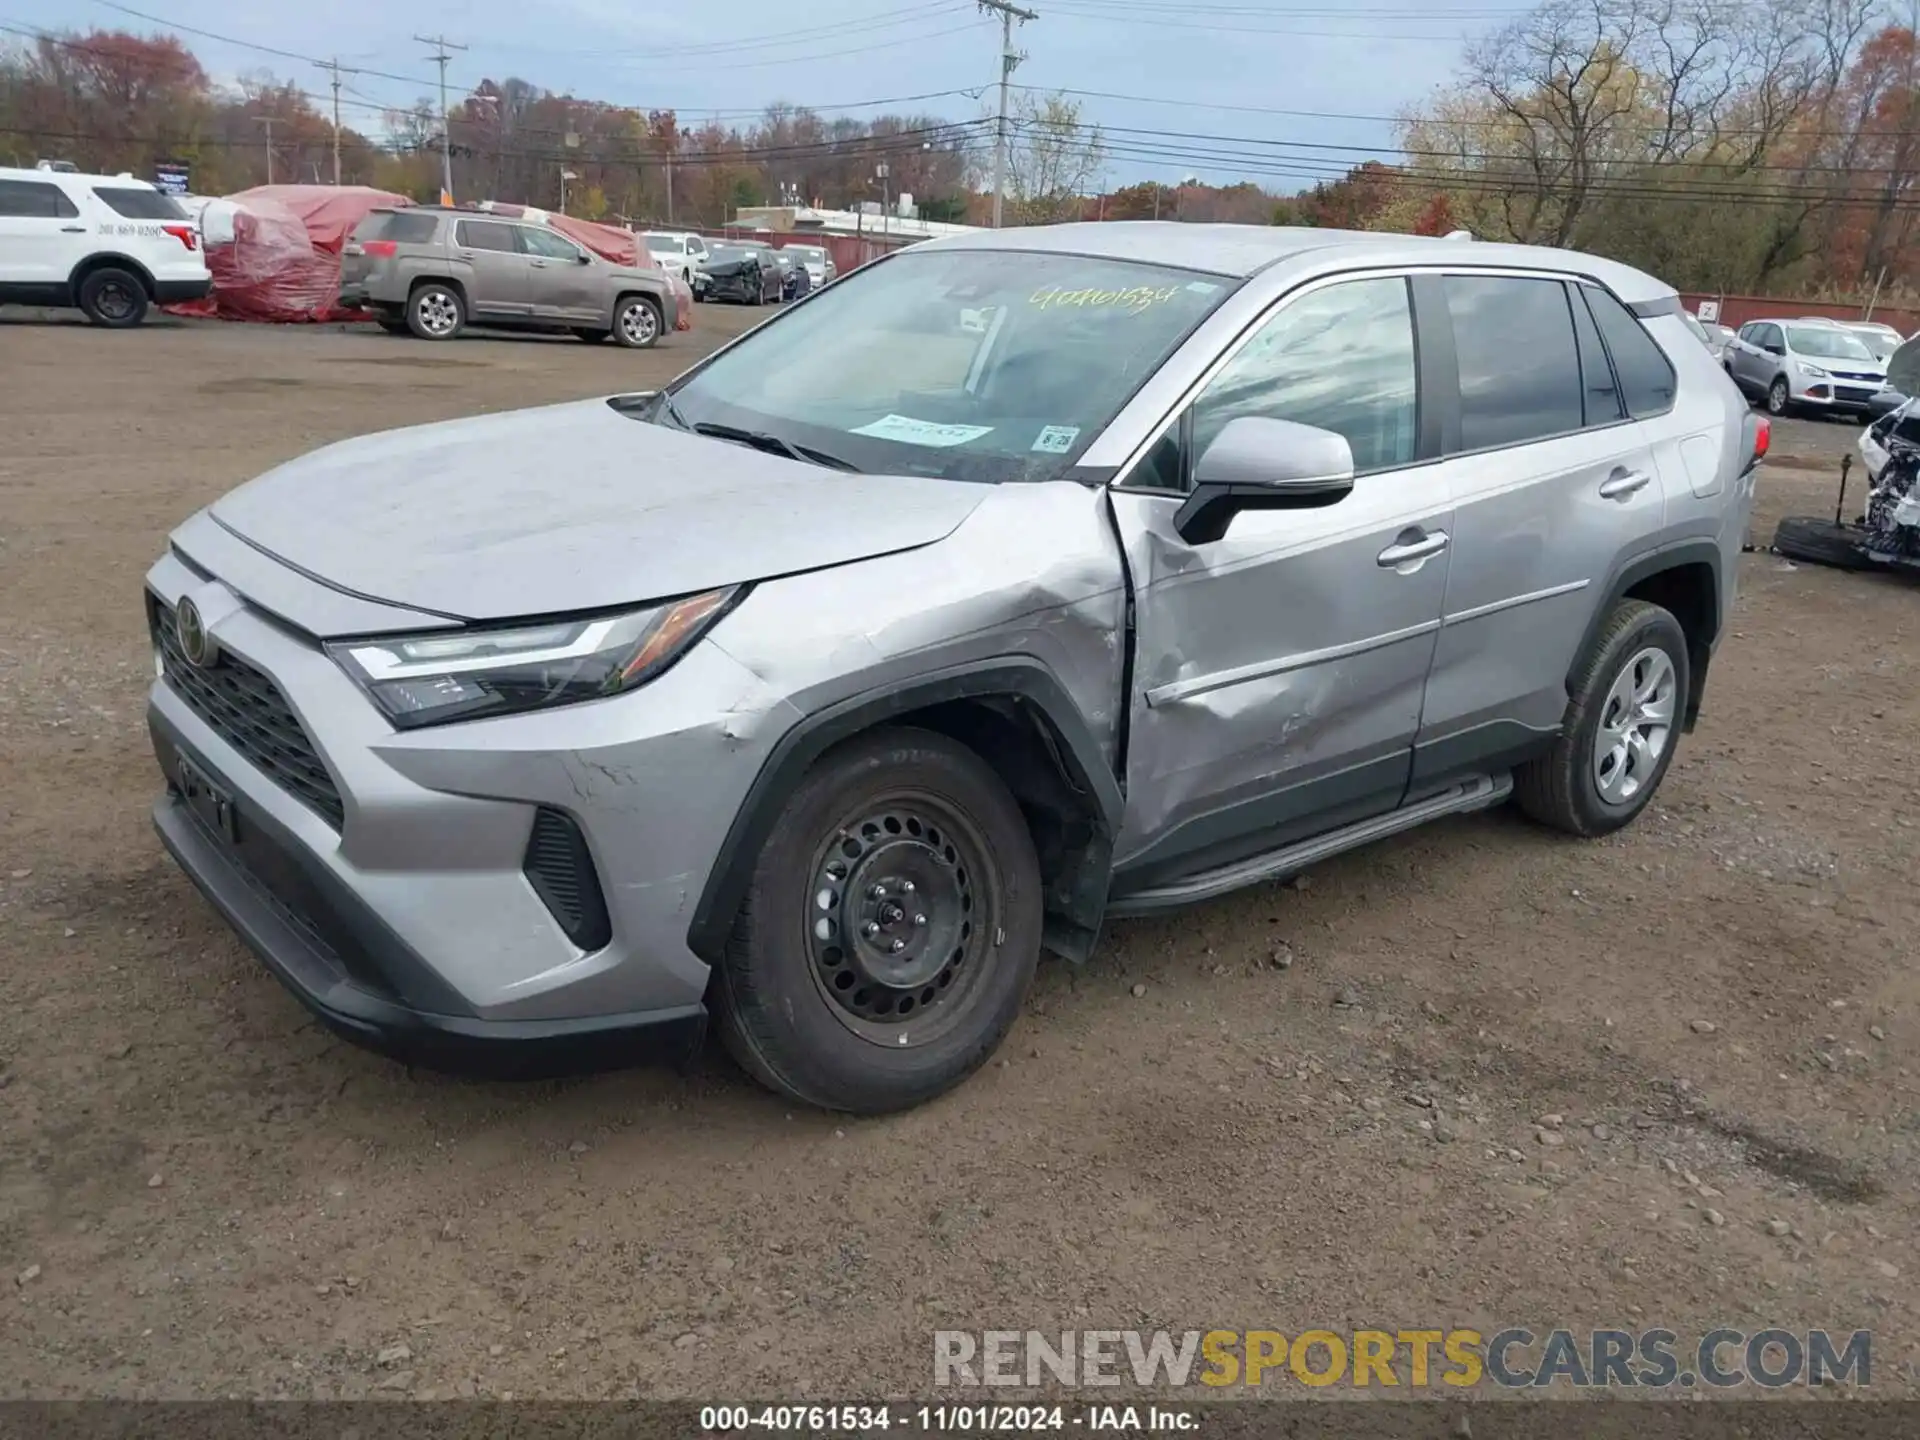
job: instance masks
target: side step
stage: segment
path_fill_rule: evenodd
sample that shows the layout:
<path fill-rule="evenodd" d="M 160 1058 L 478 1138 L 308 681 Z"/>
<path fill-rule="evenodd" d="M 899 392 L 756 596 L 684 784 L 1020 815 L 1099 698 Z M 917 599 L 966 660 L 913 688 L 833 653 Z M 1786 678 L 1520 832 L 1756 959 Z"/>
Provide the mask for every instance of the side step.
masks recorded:
<path fill-rule="evenodd" d="M 1253 884 L 1285 878 L 1333 856 L 1445 816 L 1488 808 L 1503 801 L 1513 789 L 1511 774 L 1474 777 L 1410 805 L 1286 847 L 1166 885 L 1116 898 L 1108 904 L 1107 916 L 1115 918 L 1148 914 L 1209 900 Z"/>

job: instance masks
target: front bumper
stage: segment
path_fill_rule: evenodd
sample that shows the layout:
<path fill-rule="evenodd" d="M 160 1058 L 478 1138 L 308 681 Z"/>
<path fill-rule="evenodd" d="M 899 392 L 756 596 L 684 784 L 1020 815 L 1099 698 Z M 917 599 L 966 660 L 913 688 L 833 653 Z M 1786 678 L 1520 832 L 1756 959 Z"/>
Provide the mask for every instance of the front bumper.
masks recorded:
<path fill-rule="evenodd" d="M 700 1003 L 671 1010 L 548 1021 L 490 1020 L 420 1008 L 393 992 L 433 992 L 439 985 L 430 968 L 349 892 L 328 880 L 324 870 L 304 862 L 299 842 L 263 813 L 247 809 L 235 843 L 206 826 L 183 798 L 177 755 L 184 750 L 204 773 L 212 767 L 156 716 L 152 739 L 170 783 L 152 812 L 155 826 L 170 855 L 275 977 L 331 1030 L 354 1043 L 409 1064 L 501 1079 L 547 1078 L 662 1060 L 681 1064 L 698 1053 L 705 1031 L 706 1011 Z M 343 955 L 323 931 L 367 947 Z"/>
<path fill-rule="evenodd" d="M 158 638 L 185 596 L 193 598 L 219 654 L 210 668 L 192 667 L 172 652 L 149 700 L 149 730 L 169 790 L 154 819 L 175 858 L 283 982 L 341 1033 L 393 1054 L 515 1074 L 675 1056 L 697 1044 L 709 967 L 687 945 L 691 910 L 774 734 L 748 739 L 739 700 L 753 678 L 715 646 L 699 645 L 658 681 L 629 697 L 397 734 L 318 644 L 207 573 L 229 573 L 276 614 L 309 616 L 323 634 L 420 628 L 363 601 L 345 614 L 340 594 L 266 560 L 214 524 L 191 522 L 174 533 L 177 547 L 148 572 Z M 536 861 L 543 824 L 557 813 L 572 822 L 587 861 L 567 874 L 591 886 L 604 903 L 598 926 L 570 927 L 565 895 Z M 182 759 L 228 799 L 236 824 L 215 823 L 187 801 Z M 262 678 L 274 689 L 274 709 L 246 699 Z"/>
<path fill-rule="evenodd" d="M 1877 385 L 1843 379 L 1813 380 L 1795 376 L 1791 382 L 1794 403 L 1809 407 L 1853 414 L 1875 414 L 1884 413 L 1873 408 L 1882 392 Z"/>

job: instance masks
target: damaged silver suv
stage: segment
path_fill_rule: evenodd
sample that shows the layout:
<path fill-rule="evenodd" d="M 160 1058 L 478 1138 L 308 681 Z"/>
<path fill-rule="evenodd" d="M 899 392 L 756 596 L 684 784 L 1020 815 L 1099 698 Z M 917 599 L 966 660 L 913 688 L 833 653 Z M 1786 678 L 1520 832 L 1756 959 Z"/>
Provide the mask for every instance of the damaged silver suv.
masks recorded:
<path fill-rule="evenodd" d="M 1646 807 L 1695 717 L 1726 618 L 1765 430 L 1687 329 L 1670 287 L 1584 254 L 1450 240 L 1203 225 L 1101 224 L 974 234 L 926 243 L 863 268 L 714 354 L 665 389 L 433 425 L 339 443 L 263 475 L 182 524 L 146 582 L 157 668 L 150 729 L 167 786 L 155 819 L 172 854 L 281 981 L 340 1033 L 407 1058 L 522 1075 L 692 1053 L 712 1016 L 732 1054 L 764 1083 L 815 1105 L 872 1113 L 924 1102 L 974 1071 L 1006 1037 L 1043 949 L 1084 960 L 1106 918 L 1204 901 L 1425 821 L 1501 803 L 1578 836 L 1612 832 Z"/>

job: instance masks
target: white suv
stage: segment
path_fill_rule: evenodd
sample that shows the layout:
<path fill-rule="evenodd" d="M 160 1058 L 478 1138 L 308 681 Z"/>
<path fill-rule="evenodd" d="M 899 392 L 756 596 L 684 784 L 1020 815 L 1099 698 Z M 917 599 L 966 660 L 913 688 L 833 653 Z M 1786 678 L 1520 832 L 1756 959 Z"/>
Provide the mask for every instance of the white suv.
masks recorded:
<path fill-rule="evenodd" d="M 704 289 L 703 264 L 709 253 L 704 238 L 689 232 L 645 232 L 641 239 L 658 264 L 670 274 L 679 274 L 696 293 Z"/>
<path fill-rule="evenodd" d="M 94 324 L 118 329 L 139 324 L 151 306 L 204 298 L 212 287 L 197 225 L 174 198 L 127 174 L 107 177 L 43 167 L 31 170 L 0 167 L 0 303 L 79 308 Z"/>

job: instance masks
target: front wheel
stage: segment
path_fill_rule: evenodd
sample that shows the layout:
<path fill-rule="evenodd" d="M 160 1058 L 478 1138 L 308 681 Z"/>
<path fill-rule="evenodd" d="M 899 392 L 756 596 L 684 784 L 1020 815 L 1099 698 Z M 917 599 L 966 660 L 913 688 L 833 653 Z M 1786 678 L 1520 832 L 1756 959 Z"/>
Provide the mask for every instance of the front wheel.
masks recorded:
<path fill-rule="evenodd" d="M 1766 403 L 1769 413 L 1774 416 L 1783 416 L 1787 413 L 1791 399 L 1790 389 L 1786 377 L 1776 377 L 1767 391 Z"/>
<path fill-rule="evenodd" d="M 1515 796 L 1522 810 L 1536 821 L 1581 837 L 1599 837 L 1629 824 L 1651 800 L 1670 765 L 1681 730 L 1690 686 L 1690 665 L 1685 633 L 1671 612 L 1642 600 L 1625 600 L 1608 617 L 1577 674 L 1559 738 L 1550 752 L 1520 767 L 1515 776 Z"/>
<path fill-rule="evenodd" d="M 616 308 L 613 333 L 620 345 L 629 348 L 650 348 L 657 340 L 661 332 L 662 324 L 660 311 L 650 299 L 638 295 L 622 298 Z"/>
<path fill-rule="evenodd" d="M 830 751 L 807 773 L 777 819 L 751 875 L 747 896 L 715 978 L 719 1032 L 734 1057 L 763 1084 L 813 1105 L 856 1113 L 882 1113 L 917 1105 L 957 1085 L 989 1058 L 1014 1023 L 1037 964 L 1042 923 L 1040 870 L 1023 814 L 997 775 L 977 754 L 940 734 L 904 726 L 871 732 Z"/>

